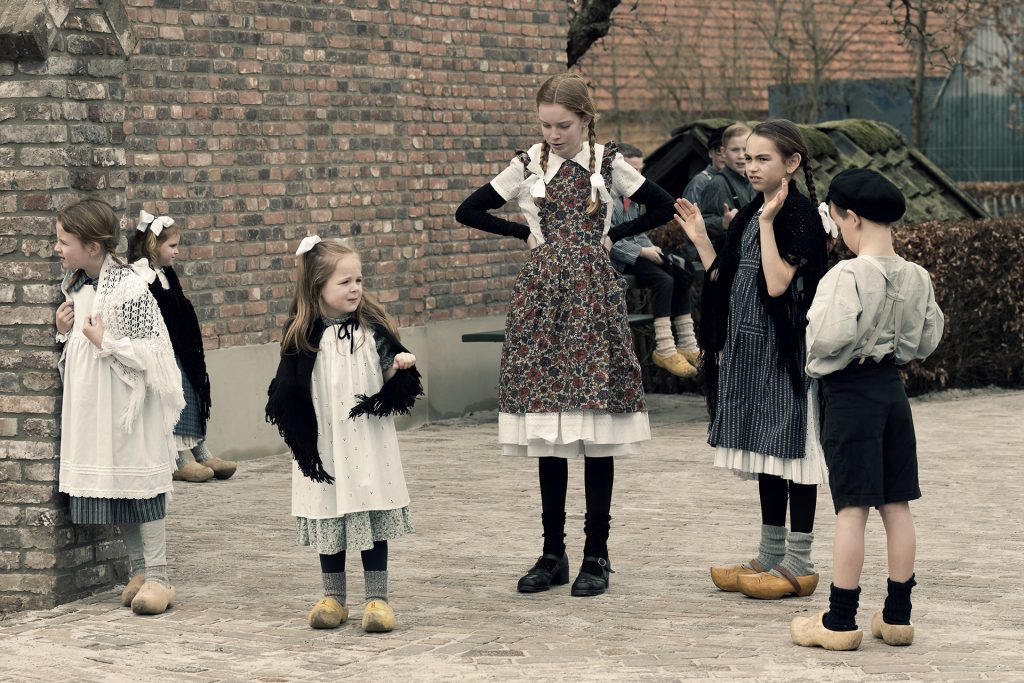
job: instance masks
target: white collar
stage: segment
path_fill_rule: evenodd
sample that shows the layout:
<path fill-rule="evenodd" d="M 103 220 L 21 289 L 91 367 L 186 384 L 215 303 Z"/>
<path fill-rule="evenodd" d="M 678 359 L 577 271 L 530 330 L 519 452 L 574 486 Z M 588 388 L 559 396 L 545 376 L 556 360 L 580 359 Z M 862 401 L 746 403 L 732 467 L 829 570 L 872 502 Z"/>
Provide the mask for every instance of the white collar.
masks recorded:
<path fill-rule="evenodd" d="M 531 147 L 528 153 L 531 160 L 526 169 L 538 176 L 543 176 L 545 183 L 551 180 L 562 164 L 566 160 L 550 149 L 546 173 L 542 173 L 540 162 L 542 143 L 538 143 Z M 590 164 L 590 144 L 584 143 L 579 152 L 571 159 L 589 172 Z M 600 144 L 594 144 L 594 154 L 597 161 L 597 168 L 600 169 L 604 146 Z"/>

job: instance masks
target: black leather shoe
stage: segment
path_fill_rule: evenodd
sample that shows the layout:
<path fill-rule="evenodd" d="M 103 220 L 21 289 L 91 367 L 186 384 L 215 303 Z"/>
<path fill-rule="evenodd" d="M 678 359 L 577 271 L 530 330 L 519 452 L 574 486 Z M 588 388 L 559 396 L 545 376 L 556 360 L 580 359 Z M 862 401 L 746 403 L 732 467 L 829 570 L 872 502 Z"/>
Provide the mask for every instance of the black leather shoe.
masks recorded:
<path fill-rule="evenodd" d="M 545 591 L 552 585 L 566 585 L 569 581 L 569 561 L 566 553 L 560 557 L 552 554 L 545 554 L 540 557 L 532 568 L 518 581 L 517 590 L 522 593 L 533 593 Z"/>
<path fill-rule="evenodd" d="M 609 575 L 613 572 L 607 559 L 590 556 L 586 556 L 583 560 L 579 574 L 573 583 L 571 590 L 571 595 L 576 597 L 601 595 L 606 592 L 609 585 Z"/>

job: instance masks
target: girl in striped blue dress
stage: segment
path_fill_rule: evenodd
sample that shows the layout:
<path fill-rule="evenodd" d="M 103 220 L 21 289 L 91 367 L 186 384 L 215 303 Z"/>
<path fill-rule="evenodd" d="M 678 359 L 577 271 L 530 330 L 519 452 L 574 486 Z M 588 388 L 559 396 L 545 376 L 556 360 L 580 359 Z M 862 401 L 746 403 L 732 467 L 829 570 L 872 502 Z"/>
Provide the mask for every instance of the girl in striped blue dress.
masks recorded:
<path fill-rule="evenodd" d="M 786 120 L 772 120 L 756 126 L 746 142 L 746 175 L 759 194 L 735 216 L 720 254 L 712 247 L 698 207 L 684 199 L 677 202 L 677 220 L 696 246 L 706 270 L 701 313 L 700 343 L 703 350 L 710 417 L 709 444 L 715 447 L 715 466 L 728 468 L 744 478 L 758 480 L 762 516 L 761 539 L 757 557 L 745 563 L 711 568 L 712 579 L 719 588 L 763 599 L 811 595 L 819 581 L 810 558 L 817 486 L 828 478 L 817 430 L 816 389 L 804 374 L 806 313 L 826 266 L 825 231 L 815 206 L 816 200 L 806 144 L 797 126 Z M 811 201 L 798 192 L 791 175 L 802 168 Z M 786 529 L 787 506 L 790 514 L 790 528 Z"/>

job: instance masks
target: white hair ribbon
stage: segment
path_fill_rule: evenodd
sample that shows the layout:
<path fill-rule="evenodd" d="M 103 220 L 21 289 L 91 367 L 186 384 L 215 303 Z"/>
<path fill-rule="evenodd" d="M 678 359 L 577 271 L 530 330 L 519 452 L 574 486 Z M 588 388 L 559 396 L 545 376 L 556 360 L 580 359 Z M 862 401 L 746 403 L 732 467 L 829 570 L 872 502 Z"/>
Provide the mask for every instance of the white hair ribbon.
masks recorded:
<path fill-rule="evenodd" d="M 155 217 L 143 209 L 144 210 L 140 210 L 138 224 L 137 222 L 136 230 L 140 232 L 145 232 L 148 228 L 150 224 L 154 221 Z"/>
<path fill-rule="evenodd" d="M 531 188 L 531 196 L 536 199 L 542 199 L 546 197 L 546 186 L 542 177 L 538 175 Z"/>
<path fill-rule="evenodd" d="M 174 225 L 174 221 L 171 217 L 164 215 L 155 217 L 144 210 L 140 210 L 139 221 L 135 229 L 144 233 L 147 229 L 153 232 L 155 236 L 159 237 L 163 229 Z"/>
<path fill-rule="evenodd" d="M 824 229 L 831 237 L 836 238 L 839 236 L 839 229 L 829 212 L 829 206 L 823 202 L 818 205 L 818 211 L 823 223 Z"/>
<path fill-rule="evenodd" d="M 315 245 L 321 242 L 321 238 L 317 235 L 310 235 L 302 239 L 295 253 L 298 256 L 310 251 Z"/>
<path fill-rule="evenodd" d="M 591 187 L 596 190 L 604 203 L 609 204 L 612 202 L 612 198 L 606 187 L 603 176 L 599 173 L 594 173 L 590 178 Z"/>
<path fill-rule="evenodd" d="M 152 268 L 150 266 L 147 258 L 142 258 L 131 264 L 133 271 L 149 284 L 152 284 L 156 279 L 157 275 L 156 271 Z"/>

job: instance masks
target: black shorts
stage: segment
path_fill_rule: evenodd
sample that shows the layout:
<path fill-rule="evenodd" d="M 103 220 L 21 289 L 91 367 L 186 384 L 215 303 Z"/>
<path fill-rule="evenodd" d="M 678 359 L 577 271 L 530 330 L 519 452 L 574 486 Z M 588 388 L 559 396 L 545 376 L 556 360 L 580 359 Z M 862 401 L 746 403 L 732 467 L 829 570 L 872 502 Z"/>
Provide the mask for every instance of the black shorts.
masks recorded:
<path fill-rule="evenodd" d="M 915 435 L 911 410 L 902 381 L 892 360 L 886 359 L 879 363 L 868 361 L 862 364 L 856 361 L 845 368 L 822 379 L 824 402 L 822 436 L 823 448 L 829 471 L 829 483 L 836 512 L 847 506 L 872 507 L 920 498 Z"/>

